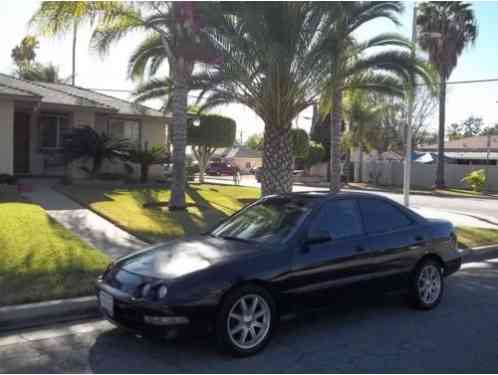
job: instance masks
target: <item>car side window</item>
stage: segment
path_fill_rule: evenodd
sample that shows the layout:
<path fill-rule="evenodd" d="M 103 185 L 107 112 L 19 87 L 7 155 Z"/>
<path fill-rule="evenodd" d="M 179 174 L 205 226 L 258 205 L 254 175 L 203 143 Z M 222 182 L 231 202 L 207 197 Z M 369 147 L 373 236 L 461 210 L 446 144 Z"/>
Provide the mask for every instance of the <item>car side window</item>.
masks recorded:
<path fill-rule="evenodd" d="M 390 203 L 376 199 L 359 199 L 358 201 L 363 219 L 363 222 L 365 226 L 365 231 L 371 234 L 387 232 L 405 227 L 412 224 L 414 221 L 398 208 Z"/>
<path fill-rule="evenodd" d="M 363 228 L 360 214 L 355 200 L 349 199 L 340 199 L 327 202 L 321 207 L 319 213 L 314 217 L 310 227 L 310 233 L 314 233 L 325 232 L 329 233 L 332 239 L 339 239 L 363 234 Z"/>

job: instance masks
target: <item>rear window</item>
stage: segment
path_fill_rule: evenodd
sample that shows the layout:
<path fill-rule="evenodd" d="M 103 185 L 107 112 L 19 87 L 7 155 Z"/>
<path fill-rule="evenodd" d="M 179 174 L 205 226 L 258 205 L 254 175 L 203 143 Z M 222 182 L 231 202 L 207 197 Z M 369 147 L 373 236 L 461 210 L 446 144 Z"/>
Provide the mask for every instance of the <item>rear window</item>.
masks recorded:
<path fill-rule="evenodd" d="M 400 209 L 397 207 L 387 202 L 376 199 L 359 199 L 358 201 L 363 219 L 366 233 L 380 233 L 387 232 L 406 227 L 412 224 L 413 220 Z"/>

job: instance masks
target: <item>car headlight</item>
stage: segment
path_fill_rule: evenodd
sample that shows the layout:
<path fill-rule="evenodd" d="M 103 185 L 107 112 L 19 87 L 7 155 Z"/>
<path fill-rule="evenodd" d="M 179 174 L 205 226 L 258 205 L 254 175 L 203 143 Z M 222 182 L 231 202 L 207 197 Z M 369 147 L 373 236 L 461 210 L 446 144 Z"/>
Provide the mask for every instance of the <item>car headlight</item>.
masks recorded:
<path fill-rule="evenodd" d="M 142 287 L 142 289 L 141 294 L 143 298 L 146 298 L 150 291 L 151 287 L 152 286 L 148 283 L 146 284 Z"/>
<path fill-rule="evenodd" d="M 168 292 L 168 288 L 164 285 L 163 285 L 158 288 L 157 295 L 158 299 L 162 299 L 166 296 Z"/>

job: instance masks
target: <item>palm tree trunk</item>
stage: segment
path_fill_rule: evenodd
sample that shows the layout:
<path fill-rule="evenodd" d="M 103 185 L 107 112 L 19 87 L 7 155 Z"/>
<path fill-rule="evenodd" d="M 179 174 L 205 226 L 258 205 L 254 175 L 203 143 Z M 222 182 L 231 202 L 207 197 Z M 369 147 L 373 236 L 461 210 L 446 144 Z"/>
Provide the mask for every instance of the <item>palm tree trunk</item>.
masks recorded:
<path fill-rule="evenodd" d="M 338 84 L 332 95 L 332 110 L 330 118 L 331 123 L 330 124 L 331 137 L 330 142 L 330 160 L 331 164 L 330 169 L 330 182 L 329 184 L 331 193 L 336 193 L 340 191 L 341 186 L 340 163 L 340 147 L 342 114 L 342 90 L 340 89 Z"/>
<path fill-rule="evenodd" d="M 261 178 L 262 195 L 285 193 L 292 191 L 292 152 L 290 134 L 290 130 L 288 127 L 280 126 L 277 124 L 266 123 L 265 128 L 263 150 L 263 164 Z"/>
<path fill-rule="evenodd" d="M 445 159 L 444 155 L 445 127 L 445 115 L 446 93 L 446 79 L 444 78 L 444 74 L 440 73 L 440 83 L 439 106 L 439 118 L 438 141 L 438 152 L 437 163 L 436 176 L 435 187 L 439 189 L 445 188 Z"/>
<path fill-rule="evenodd" d="M 170 127 L 171 133 L 171 140 L 173 149 L 172 156 L 172 162 L 173 166 L 172 171 L 171 196 L 169 202 L 169 210 L 186 209 L 185 194 L 185 170 L 186 148 L 186 131 L 187 119 L 186 114 L 188 90 L 185 84 L 177 83 L 172 93 L 173 126 Z"/>
<path fill-rule="evenodd" d="M 359 157 L 358 176 L 358 181 L 356 182 L 362 182 L 363 164 L 363 148 L 361 143 L 360 142 L 359 149 L 359 153 L 358 151 Z"/>
<path fill-rule="evenodd" d="M 75 86 L 76 65 L 76 51 L 77 37 L 77 33 L 78 25 L 76 20 L 74 21 L 73 30 L 73 34 L 72 53 L 72 76 L 71 78 L 72 86 Z"/>
<path fill-rule="evenodd" d="M 201 146 L 200 148 L 199 146 L 199 159 L 198 157 L 199 165 L 199 181 L 202 185 L 205 181 L 205 178 L 206 160 L 207 151 L 205 146 Z"/>
<path fill-rule="evenodd" d="M 148 182 L 149 166 L 149 165 L 144 164 L 140 166 L 140 181 L 143 185 L 144 184 Z"/>

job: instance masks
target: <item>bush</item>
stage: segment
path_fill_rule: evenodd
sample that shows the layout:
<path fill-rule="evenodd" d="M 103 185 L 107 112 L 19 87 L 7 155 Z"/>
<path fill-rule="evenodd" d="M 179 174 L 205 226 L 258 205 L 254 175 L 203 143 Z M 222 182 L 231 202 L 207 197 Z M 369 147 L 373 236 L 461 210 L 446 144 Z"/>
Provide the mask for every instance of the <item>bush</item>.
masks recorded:
<path fill-rule="evenodd" d="M 482 191 L 486 181 L 486 176 L 485 171 L 484 169 L 480 169 L 469 173 L 461 180 L 466 183 L 473 191 L 477 192 Z"/>

